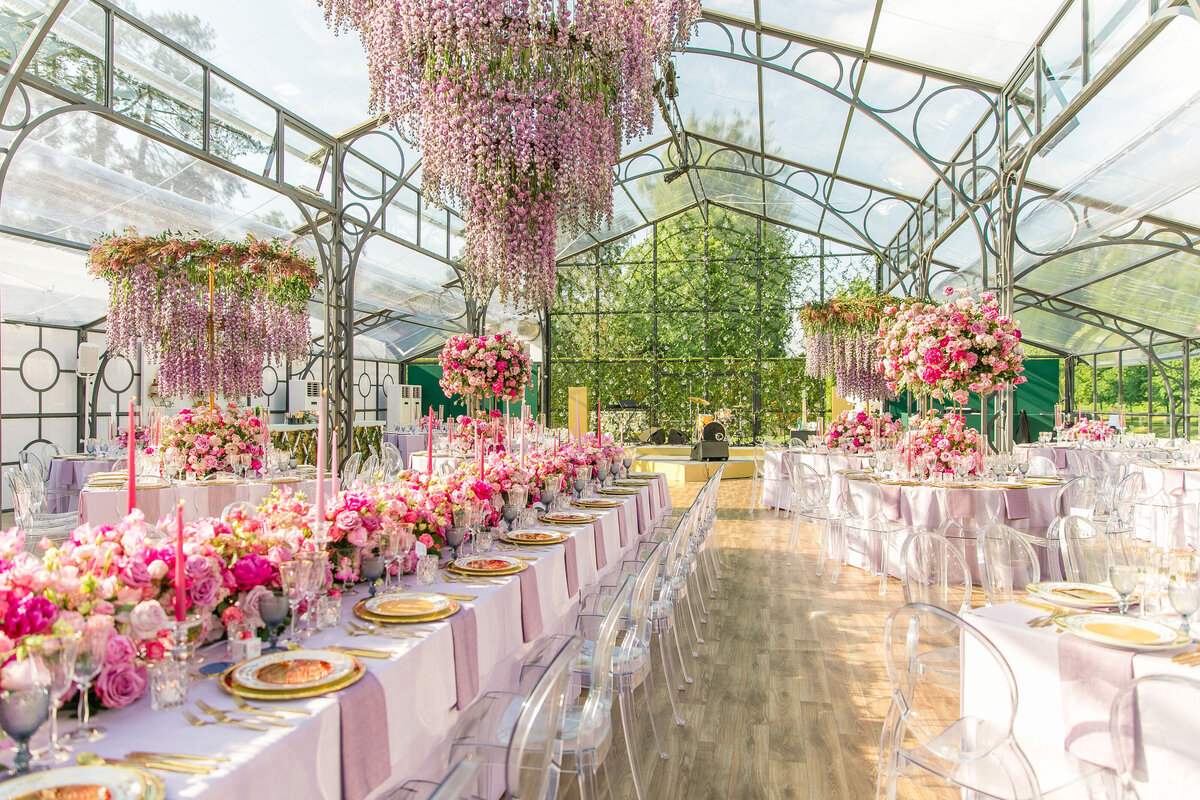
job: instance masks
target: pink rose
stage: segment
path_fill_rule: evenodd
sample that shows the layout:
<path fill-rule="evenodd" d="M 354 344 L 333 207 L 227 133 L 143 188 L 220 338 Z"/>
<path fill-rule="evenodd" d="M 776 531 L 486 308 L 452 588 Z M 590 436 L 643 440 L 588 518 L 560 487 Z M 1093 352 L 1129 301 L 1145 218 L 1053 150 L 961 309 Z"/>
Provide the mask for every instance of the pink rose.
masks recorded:
<path fill-rule="evenodd" d="M 133 638 L 139 640 L 145 640 L 157 637 L 158 633 L 169 625 L 166 613 L 157 600 L 149 600 L 138 603 L 130 613 L 129 626 Z"/>
<path fill-rule="evenodd" d="M 275 569 L 270 560 L 255 554 L 249 554 L 239 559 L 232 569 L 232 573 L 238 591 L 247 591 L 256 586 L 265 585 L 273 581 L 275 577 Z"/>
<path fill-rule="evenodd" d="M 131 638 L 121 634 L 117 634 L 110 637 L 105 652 L 105 664 L 113 665 L 125 662 L 132 662 L 136 655 L 137 650 Z"/>
<path fill-rule="evenodd" d="M 109 708 L 123 708 L 143 695 L 147 687 L 146 672 L 144 667 L 135 667 L 132 661 L 104 666 L 95 682 L 95 689 L 102 704 Z"/>

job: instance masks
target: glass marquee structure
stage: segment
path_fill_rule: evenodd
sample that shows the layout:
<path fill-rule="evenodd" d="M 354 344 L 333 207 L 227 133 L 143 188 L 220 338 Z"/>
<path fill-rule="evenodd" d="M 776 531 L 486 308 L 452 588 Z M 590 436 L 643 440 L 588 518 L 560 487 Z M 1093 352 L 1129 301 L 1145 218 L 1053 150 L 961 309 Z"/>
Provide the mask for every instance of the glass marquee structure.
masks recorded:
<path fill-rule="evenodd" d="M 1014 0 L 1003 7 L 946 0 L 706 0 L 696 34 L 660 81 L 661 116 L 651 134 L 627 145 L 615 172 L 615 217 L 604 230 L 574 231 L 564 224 L 559 242 L 564 291 L 649 239 L 673 219 L 707 227 L 715 219 L 752 221 L 758 236 L 785 235 L 781 264 L 805 265 L 780 309 L 832 291 L 836 282 L 863 277 L 896 295 L 936 295 L 944 286 L 995 287 L 1019 320 L 1027 342 L 1067 360 L 1068 396 L 1078 380 L 1112 366 L 1142 371 L 1148 421 L 1187 436 L 1197 421 L 1190 368 L 1200 309 L 1192 270 L 1200 267 L 1200 91 L 1200 21 L 1190 0 Z M 264 379 L 265 395 L 284 390 L 286 377 L 324 375 L 341 422 L 376 413 L 378 385 L 401 379 L 401 364 L 436 352 L 449 334 L 497 325 L 528 331 L 553 367 L 555 314 L 592 313 L 598 337 L 603 304 L 552 309 L 480 307 L 464 298 L 461 282 L 462 218 L 421 198 L 421 153 L 391 132 L 386 116 L 366 118 L 366 60 L 356 36 L 333 37 L 316 3 L 158 0 L 3 0 L 0 4 L 0 221 L 4 407 L 0 461 L 39 438 L 70 445 L 82 434 L 82 391 L 73 379 L 75 346 L 104 332 L 105 290 L 85 272 L 86 249 L 98 235 L 120 229 L 197 231 L 207 236 L 291 238 L 318 260 L 328 290 L 311 304 L 315 359 Z M 96 399 L 102 412 L 149 377 L 115 358 L 105 368 Z M 802 355 L 799 341 L 754 356 L 754 369 Z M 699 375 L 721 373 L 720 358 L 713 349 Z M 657 306 L 619 311 L 661 317 L 668 310 Z M 598 352 L 585 379 L 604 381 Z M 729 306 L 746 315 L 762 306 L 738 301 Z M 554 409 L 553 378 L 547 377 L 544 396 Z"/>

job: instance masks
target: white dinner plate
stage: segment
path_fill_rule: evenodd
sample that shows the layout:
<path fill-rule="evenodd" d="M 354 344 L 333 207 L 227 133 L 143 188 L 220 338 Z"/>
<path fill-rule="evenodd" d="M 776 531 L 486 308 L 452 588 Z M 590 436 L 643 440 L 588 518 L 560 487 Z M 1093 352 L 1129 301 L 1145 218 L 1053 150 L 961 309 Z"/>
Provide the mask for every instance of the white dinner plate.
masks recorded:
<path fill-rule="evenodd" d="M 1031 584 L 1025 588 L 1030 593 L 1060 606 L 1079 609 L 1100 609 L 1116 607 L 1119 603 L 1119 594 L 1112 588 L 1106 585 L 1064 581 L 1045 581 Z"/>
<path fill-rule="evenodd" d="M 364 607 L 367 612 L 379 616 L 400 618 L 424 616 L 443 612 L 451 607 L 453 601 L 443 594 L 420 592 L 404 592 L 378 595 L 367 600 Z"/>
<path fill-rule="evenodd" d="M 1058 618 L 1056 622 L 1068 632 L 1083 639 L 1111 647 L 1133 650 L 1153 650 L 1174 648 L 1188 643 L 1175 629 L 1152 620 L 1111 614 L 1085 613 Z"/>
<path fill-rule="evenodd" d="M 158 800 L 166 795 L 161 780 L 142 769 L 128 765 L 113 765 L 97 764 L 91 765 L 62 767 L 15 777 L 0 784 L 0 800 L 14 800 L 47 796 L 57 796 L 54 792 L 67 790 L 79 792 L 78 796 L 103 796 L 100 791 L 107 791 L 107 796 L 113 800 Z"/>
<path fill-rule="evenodd" d="M 315 688 L 338 681 L 349 676 L 356 669 L 356 661 L 352 656 L 334 651 L 317 651 L 295 650 L 264 655 L 247 661 L 234 668 L 232 678 L 238 684 L 246 688 L 258 691 L 300 691 Z"/>

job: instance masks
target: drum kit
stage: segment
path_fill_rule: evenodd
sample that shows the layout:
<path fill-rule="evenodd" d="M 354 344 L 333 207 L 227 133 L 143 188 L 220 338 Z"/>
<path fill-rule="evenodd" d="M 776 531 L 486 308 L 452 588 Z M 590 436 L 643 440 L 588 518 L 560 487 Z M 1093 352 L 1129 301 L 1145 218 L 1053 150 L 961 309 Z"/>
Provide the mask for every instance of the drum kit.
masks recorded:
<path fill-rule="evenodd" d="M 706 399 L 698 397 L 688 397 L 687 400 L 692 403 L 695 410 L 693 434 L 693 441 L 701 440 L 705 426 L 716 421 L 726 430 L 726 439 L 728 440 L 728 430 L 735 425 L 738 420 L 740 409 L 721 408 L 716 410 L 715 414 L 707 412 L 711 405 Z"/>

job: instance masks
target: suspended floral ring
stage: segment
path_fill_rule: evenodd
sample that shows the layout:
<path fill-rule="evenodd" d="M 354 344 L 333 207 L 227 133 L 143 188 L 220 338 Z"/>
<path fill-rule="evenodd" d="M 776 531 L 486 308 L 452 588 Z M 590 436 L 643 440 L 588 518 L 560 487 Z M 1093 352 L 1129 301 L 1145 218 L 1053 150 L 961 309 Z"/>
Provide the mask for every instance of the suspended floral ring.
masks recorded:
<path fill-rule="evenodd" d="M 277 241 L 262 241 L 249 237 L 243 242 L 186 239 L 167 233 L 153 238 L 128 231 L 94 242 L 89 254 L 88 272 L 103 279 L 110 285 L 106 340 L 114 353 L 134 355 L 139 342 L 150 361 L 159 364 L 159 389 L 162 396 L 193 395 L 254 396 L 262 393 L 262 369 L 269 363 L 282 364 L 308 355 L 311 336 L 307 302 L 319 282 L 312 259 Z"/>
<path fill-rule="evenodd" d="M 817 379 L 834 378 L 837 391 L 841 396 L 865 399 L 886 398 L 892 393 L 876 368 L 877 329 L 885 306 L 896 301 L 889 297 L 869 297 L 865 298 L 835 298 L 825 302 L 807 304 L 800 309 L 798 316 L 806 337 L 806 375 Z"/>
<path fill-rule="evenodd" d="M 612 170 L 623 144 L 653 130 L 655 70 L 673 49 L 686 43 L 700 10 L 699 0 L 481 0 L 472 3 L 431 0 L 318 0 L 335 31 L 358 30 L 366 53 L 373 110 L 387 110 L 400 133 L 420 146 L 425 197 L 436 204 L 455 205 L 465 218 L 467 289 L 478 297 L 497 286 L 502 300 L 515 297 L 538 307 L 554 296 L 557 232 L 560 219 L 579 228 L 597 228 L 612 221 Z"/>

